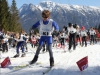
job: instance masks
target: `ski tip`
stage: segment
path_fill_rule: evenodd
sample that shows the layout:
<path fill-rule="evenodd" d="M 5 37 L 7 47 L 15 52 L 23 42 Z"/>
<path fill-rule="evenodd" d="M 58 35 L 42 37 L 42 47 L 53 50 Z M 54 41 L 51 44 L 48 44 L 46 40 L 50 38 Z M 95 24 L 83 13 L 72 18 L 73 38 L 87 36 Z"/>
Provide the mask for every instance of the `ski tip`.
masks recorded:
<path fill-rule="evenodd" d="M 44 73 L 43 71 L 43 75 L 44 75 L 50 71 L 52 67 L 51 68 L 49 67 Z"/>

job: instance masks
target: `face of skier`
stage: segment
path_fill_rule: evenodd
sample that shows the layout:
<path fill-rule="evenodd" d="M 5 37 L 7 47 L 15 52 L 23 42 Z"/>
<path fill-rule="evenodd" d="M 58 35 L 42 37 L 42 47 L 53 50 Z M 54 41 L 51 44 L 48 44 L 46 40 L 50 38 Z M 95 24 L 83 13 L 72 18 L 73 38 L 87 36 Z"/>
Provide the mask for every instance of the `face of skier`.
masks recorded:
<path fill-rule="evenodd" d="M 86 27 L 82 26 L 81 30 L 85 30 L 85 28 Z"/>
<path fill-rule="evenodd" d="M 43 21 L 49 20 L 48 19 L 50 16 L 50 11 L 49 10 L 45 10 L 42 12 L 42 15 Z"/>
<path fill-rule="evenodd" d="M 92 30 L 93 30 L 93 27 L 89 28 Z"/>
<path fill-rule="evenodd" d="M 43 18 L 43 22 L 44 21 L 48 20 L 48 18 Z"/>

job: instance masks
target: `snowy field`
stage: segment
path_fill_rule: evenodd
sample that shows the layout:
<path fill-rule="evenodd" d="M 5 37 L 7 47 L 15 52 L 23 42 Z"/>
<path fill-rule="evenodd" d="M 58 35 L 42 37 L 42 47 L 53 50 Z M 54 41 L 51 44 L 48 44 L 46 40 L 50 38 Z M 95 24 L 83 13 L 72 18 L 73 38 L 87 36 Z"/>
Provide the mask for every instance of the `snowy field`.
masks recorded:
<path fill-rule="evenodd" d="M 66 52 L 64 52 L 64 50 L 60 48 L 53 48 L 53 52 L 54 56 L 55 66 L 47 73 L 44 75 L 100 75 L 100 43 L 98 43 L 94 45 L 89 45 L 86 47 L 80 47 L 78 46 L 75 51 L 74 51 L 70 53 L 68 50 L 68 45 L 66 45 Z M 10 57 L 11 65 L 10 65 L 6 68 L 0 68 L 0 75 L 43 75 L 43 72 L 47 70 L 49 66 L 49 56 L 48 52 L 44 53 L 40 52 L 39 58 L 37 62 L 38 64 L 39 62 L 39 64 L 29 67 L 29 66 L 19 69 L 15 68 L 22 64 L 26 63 L 32 60 L 34 56 L 36 49 L 31 47 L 28 43 L 28 52 L 26 53 L 26 57 L 12 58 L 16 53 L 16 49 L 14 48 L 9 49 L 9 52 L 7 53 L 1 54 L 0 57 L 0 63 L 8 56 Z M 88 56 L 88 68 L 83 71 L 80 71 L 76 63 L 79 60 L 84 57 L 87 56 Z"/>

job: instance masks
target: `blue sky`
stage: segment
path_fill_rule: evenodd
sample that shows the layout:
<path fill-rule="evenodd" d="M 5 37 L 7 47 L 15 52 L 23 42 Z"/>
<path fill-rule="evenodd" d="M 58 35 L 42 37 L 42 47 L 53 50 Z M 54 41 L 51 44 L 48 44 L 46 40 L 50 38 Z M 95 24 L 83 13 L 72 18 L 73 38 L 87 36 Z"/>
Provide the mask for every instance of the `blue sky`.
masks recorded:
<path fill-rule="evenodd" d="M 76 5 L 80 5 L 93 6 L 97 6 L 98 7 L 99 6 L 100 8 L 100 0 L 49 0 L 51 1 L 63 4 L 67 4 Z M 24 4 L 30 4 L 31 3 L 35 5 L 39 4 L 41 1 L 49 1 L 47 0 L 16 0 L 17 6 L 17 8 L 19 8 Z M 7 0 L 10 6 L 12 4 L 12 0 Z"/>

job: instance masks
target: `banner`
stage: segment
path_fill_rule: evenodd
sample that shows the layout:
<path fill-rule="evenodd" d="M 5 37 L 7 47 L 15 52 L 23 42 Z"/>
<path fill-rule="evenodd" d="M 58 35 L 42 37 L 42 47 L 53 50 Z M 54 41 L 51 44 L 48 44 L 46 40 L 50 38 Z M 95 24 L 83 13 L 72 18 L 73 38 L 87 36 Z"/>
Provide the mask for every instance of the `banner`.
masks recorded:
<path fill-rule="evenodd" d="M 9 56 L 8 58 L 7 56 L 1 64 L 1 67 L 4 68 L 8 67 L 11 63 L 10 60 Z"/>
<path fill-rule="evenodd" d="M 85 57 L 76 62 L 80 70 L 81 71 L 85 70 L 88 66 L 88 56 Z"/>

